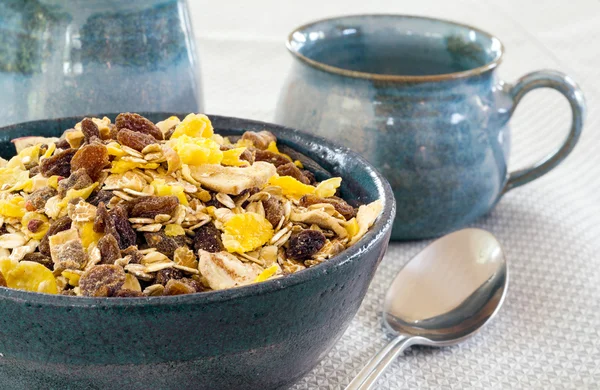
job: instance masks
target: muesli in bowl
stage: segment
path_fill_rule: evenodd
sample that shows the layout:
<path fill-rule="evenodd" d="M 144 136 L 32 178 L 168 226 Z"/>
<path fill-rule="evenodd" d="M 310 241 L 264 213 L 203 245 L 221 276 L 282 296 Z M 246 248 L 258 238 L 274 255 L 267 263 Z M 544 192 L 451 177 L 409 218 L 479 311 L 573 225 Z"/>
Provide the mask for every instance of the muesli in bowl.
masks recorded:
<path fill-rule="evenodd" d="M 117 116 L 114 124 L 107 118 L 85 118 L 58 138 L 28 137 L 13 140 L 18 155 L 0 164 L 0 286 L 41 293 L 98 297 L 134 297 L 176 295 L 227 289 L 285 276 L 319 264 L 358 242 L 382 212 L 381 199 L 355 208 L 337 195 L 342 178 L 334 177 L 319 182 L 300 162 L 279 151 L 275 135 L 268 131 L 248 131 L 236 140 L 216 134 L 208 117 L 201 114 L 189 114 L 183 119 L 170 117 L 155 124 L 138 114 L 124 113 Z"/>

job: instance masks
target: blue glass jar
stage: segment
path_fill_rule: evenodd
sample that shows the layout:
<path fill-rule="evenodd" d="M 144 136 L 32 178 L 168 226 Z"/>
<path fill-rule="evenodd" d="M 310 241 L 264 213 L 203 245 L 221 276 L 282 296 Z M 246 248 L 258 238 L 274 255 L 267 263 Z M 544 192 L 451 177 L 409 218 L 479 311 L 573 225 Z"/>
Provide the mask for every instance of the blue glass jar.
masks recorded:
<path fill-rule="evenodd" d="M 4 0 L 0 5 L 0 126 L 31 120 L 109 112 L 152 111 L 201 112 L 203 108 L 199 68 L 186 0 L 137 0 L 128 2 L 105 0 Z"/>

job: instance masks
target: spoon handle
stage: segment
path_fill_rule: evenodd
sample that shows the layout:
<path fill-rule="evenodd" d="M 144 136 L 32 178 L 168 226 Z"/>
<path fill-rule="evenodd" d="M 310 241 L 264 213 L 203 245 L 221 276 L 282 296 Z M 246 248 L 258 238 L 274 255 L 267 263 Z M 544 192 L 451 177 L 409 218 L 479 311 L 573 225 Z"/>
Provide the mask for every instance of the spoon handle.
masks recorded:
<path fill-rule="evenodd" d="M 361 390 L 370 389 L 385 370 L 394 360 L 399 354 L 412 344 L 412 338 L 400 335 L 393 339 L 373 357 L 349 384 L 346 388 L 346 390 Z"/>

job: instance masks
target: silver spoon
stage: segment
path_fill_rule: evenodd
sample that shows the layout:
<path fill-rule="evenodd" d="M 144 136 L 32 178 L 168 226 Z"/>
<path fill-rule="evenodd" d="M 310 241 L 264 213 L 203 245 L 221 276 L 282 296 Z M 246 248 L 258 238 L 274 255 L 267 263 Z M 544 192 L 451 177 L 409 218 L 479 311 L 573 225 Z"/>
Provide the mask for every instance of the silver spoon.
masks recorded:
<path fill-rule="evenodd" d="M 412 345 L 447 346 L 459 343 L 476 333 L 497 313 L 505 297 L 508 285 L 508 267 L 499 243 L 491 233 L 478 229 L 465 229 L 447 235 L 435 241 L 405 265 L 396 277 L 386 295 L 383 311 L 383 321 L 388 331 L 396 335 L 379 353 L 372 358 L 346 388 L 346 390 L 371 389 L 379 377 L 401 352 Z"/>

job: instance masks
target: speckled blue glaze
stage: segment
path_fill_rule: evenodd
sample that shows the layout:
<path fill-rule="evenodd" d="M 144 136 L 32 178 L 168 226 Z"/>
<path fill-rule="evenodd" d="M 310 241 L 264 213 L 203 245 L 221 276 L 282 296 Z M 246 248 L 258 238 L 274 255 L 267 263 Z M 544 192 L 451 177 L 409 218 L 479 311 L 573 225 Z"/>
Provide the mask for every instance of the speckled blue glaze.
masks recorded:
<path fill-rule="evenodd" d="M 398 204 L 392 239 L 404 240 L 432 237 L 463 227 L 490 210 L 506 191 L 541 176 L 559 163 L 574 147 L 583 126 L 584 100 L 579 88 L 568 76 L 552 71 L 535 72 L 522 78 L 513 86 L 501 82 L 494 71 L 502 58 L 502 45 L 496 38 L 475 28 L 436 19 L 396 15 L 365 15 L 343 17 L 319 21 L 300 27 L 290 34 L 287 47 L 297 59 L 282 90 L 277 110 L 276 122 L 335 140 L 362 154 L 390 181 Z M 558 151 L 530 168 L 508 174 L 507 164 L 510 148 L 510 133 L 508 122 L 519 100 L 527 91 L 542 87 L 554 88 L 566 96 L 573 111 L 573 120 L 568 138 Z"/>
<path fill-rule="evenodd" d="M 32 120 L 54 118 L 100 112 L 154 111 L 202 112 L 202 91 L 200 81 L 200 72 L 186 0 L 146 0 L 124 1 L 89 0 L 11 0 L 0 2 L 0 119 L 0 126 Z"/>
<path fill-rule="evenodd" d="M 321 138 L 280 126 L 248 120 L 209 115 L 216 130 L 222 134 L 238 135 L 247 130 L 269 130 L 276 134 L 285 151 L 300 159 L 321 180 L 331 175 L 342 176 L 342 196 L 354 203 L 365 203 L 381 198 L 384 204 L 383 214 L 360 242 L 337 256 L 317 266 L 287 277 L 235 289 L 182 296 L 109 299 L 46 295 L 0 288 L 0 389 L 20 390 L 159 389 L 285 389 L 314 367 L 326 354 L 342 334 L 359 308 L 375 271 L 387 248 L 395 211 L 394 199 L 389 185 L 369 163 L 355 153 Z M 72 118 L 32 122 L 0 128 L 0 155 L 7 157 L 15 153 L 10 138 L 31 135 L 56 136 L 83 118 Z M 152 120 L 157 121 L 176 114 L 166 113 L 141 113 Z M 107 114 L 113 121 L 116 114 Z"/>

